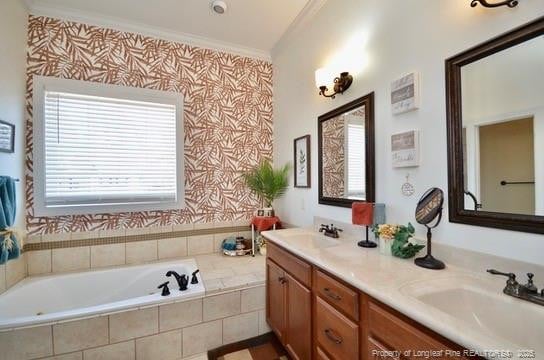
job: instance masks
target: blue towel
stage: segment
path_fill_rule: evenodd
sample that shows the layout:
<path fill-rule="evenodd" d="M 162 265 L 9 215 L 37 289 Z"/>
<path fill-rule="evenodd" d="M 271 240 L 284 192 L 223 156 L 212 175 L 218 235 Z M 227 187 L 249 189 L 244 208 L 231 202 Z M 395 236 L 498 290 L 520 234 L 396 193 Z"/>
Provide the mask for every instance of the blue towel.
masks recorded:
<path fill-rule="evenodd" d="M 223 240 L 222 248 L 225 250 L 236 250 L 236 238 L 234 237 L 230 237 Z"/>
<path fill-rule="evenodd" d="M 374 225 L 386 224 L 386 209 L 385 204 L 381 203 L 375 203 L 374 206 Z"/>
<path fill-rule="evenodd" d="M 4 264 L 9 260 L 18 258 L 20 254 L 20 249 L 18 241 L 14 234 L 9 233 L 5 233 L 6 229 L 14 224 L 16 211 L 16 196 L 15 181 L 13 178 L 5 176 L 0 176 L 0 233 L 4 232 L 0 237 L 0 264 Z"/>

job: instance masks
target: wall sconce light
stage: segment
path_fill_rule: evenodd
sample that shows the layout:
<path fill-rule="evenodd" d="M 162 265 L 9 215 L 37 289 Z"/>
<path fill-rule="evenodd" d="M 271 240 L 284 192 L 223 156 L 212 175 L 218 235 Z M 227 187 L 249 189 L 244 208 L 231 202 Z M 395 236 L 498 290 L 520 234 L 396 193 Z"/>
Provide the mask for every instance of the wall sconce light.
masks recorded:
<path fill-rule="evenodd" d="M 334 77 L 334 85 L 332 94 L 327 94 L 328 88 L 326 84 L 330 84 L 330 72 L 327 71 L 327 69 L 322 68 L 315 71 L 315 77 L 316 85 L 320 90 L 319 94 L 325 97 L 334 99 L 336 94 L 341 94 L 347 90 L 351 86 L 354 77 L 347 72 L 341 72 L 339 77 Z"/>
<path fill-rule="evenodd" d="M 471 3 L 471 7 L 475 7 L 479 4 L 485 7 L 491 8 L 503 6 L 507 6 L 511 8 L 515 7 L 519 4 L 517 0 L 507 0 L 494 3 L 491 3 L 486 0 L 472 0 Z"/>

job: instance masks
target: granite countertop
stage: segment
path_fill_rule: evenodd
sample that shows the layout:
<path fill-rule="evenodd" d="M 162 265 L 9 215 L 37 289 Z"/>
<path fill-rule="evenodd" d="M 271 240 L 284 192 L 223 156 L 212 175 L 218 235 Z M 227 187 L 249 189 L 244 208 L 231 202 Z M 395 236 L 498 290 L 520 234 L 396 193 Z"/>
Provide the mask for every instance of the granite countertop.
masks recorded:
<path fill-rule="evenodd" d="M 340 244 L 330 247 L 319 248 L 304 242 L 295 243 L 294 236 L 310 236 L 319 240 L 323 235 L 307 229 L 294 228 L 290 229 L 262 232 L 263 236 L 311 263 L 326 270 L 340 279 L 464 347 L 478 351 L 483 355 L 485 351 L 510 350 L 514 359 L 519 356 L 518 351 L 527 349 L 536 351 L 536 358 L 544 359 L 544 344 L 541 339 L 544 332 L 544 323 L 538 320 L 544 318 L 544 307 L 501 294 L 505 284 L 505 278 L 495 277 L 484 272 L 477 272 L 465 267 L 448 264 L 446 269 L 438 271 L 425 269 L 414 265 L 413 259 L 402 259 L 381 254 L 378 249 L 365 249 L 355 245 L 359 239 L 350 235 L 341 235 Z M 504 318 L 505 326 L 517 325 L 521 330 L 509 337 L 484 326 L 476 326 L 470 321 L 479 321 L 476 312 L 468 311 L 445 311 L 421 301 L 413 294 L 420 290 L 467 288 L 486 295 L 485 300 L 495 299 L 522 314 L 521 318 L 512 318 L 511 314 L 496 312 L 496 318 Z M 488 315 L 495 316 L 492 304 L 483 302 L 481 307 Z M 451 304 L 462 304 L 463 299 L 447 297 L 441 301 L 452 302 L 448 308 L 457 308 Z M 531 328 L 537 330 L 535 334 L 531 333 Z M 494 353 L 489 353 L 488 357 L 492 358 Z"/>

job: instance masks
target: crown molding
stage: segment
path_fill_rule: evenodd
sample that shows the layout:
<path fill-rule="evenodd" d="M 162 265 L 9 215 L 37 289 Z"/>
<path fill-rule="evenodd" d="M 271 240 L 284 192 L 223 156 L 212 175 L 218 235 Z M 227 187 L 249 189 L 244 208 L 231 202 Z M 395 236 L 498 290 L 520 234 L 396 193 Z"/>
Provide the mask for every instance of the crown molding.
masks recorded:
<path fill-rule="evenodd" d="M 38 0 L 24 0 L 30 14 L 38 16 L 43 16 L 108 28 L 120 31 L 135 33 L 160 39 L 178 42 L 197 47 L 215 50 L 247 57 L 263 60 L 270 62 L 271 58 L 270 52 L 260 49 L 256 49 L 232 43 L 186 33 L 173 31 L 136 22 L 133 22 L 114 17 L 108 17 L 100 14 L 75 10 L 41 5 Z"/>
<path fill-rule="evenodd" d="M 302 10 L 293 21 L 284 33 L 276 43 L 273 47 L 271 51 L 271 56 L 280 51 L 282 46 L 289 38 L 293 36 L 310 21 L 314 18 L 314 17 L 325 4 L 327 0 L 309 0 Z"/>

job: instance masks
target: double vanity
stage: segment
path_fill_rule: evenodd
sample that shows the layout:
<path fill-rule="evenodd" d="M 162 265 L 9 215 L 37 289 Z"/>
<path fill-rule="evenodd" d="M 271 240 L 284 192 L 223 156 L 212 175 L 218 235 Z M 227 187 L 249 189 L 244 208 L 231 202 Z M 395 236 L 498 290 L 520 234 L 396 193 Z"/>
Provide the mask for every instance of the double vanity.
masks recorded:
<path fill-rule="evenodd" d="M 399 359 L 534 358 L 544 357 L 542 338 L 544 327 L 544 307 L 507 296 L 502 291 L 505 281 L 484 272 L 478 273 L 459 266 L 450 266 L 439 272 L 416 267 L 412 261 L 382 255 L 375 249 L 364 249 L 357 246 L 357 238 L 348 234 L 334 240 L 310 229 L 286 229 L 262 233 L 268 239 L 267 262 L 267 322 L 294 359 Z"/>

